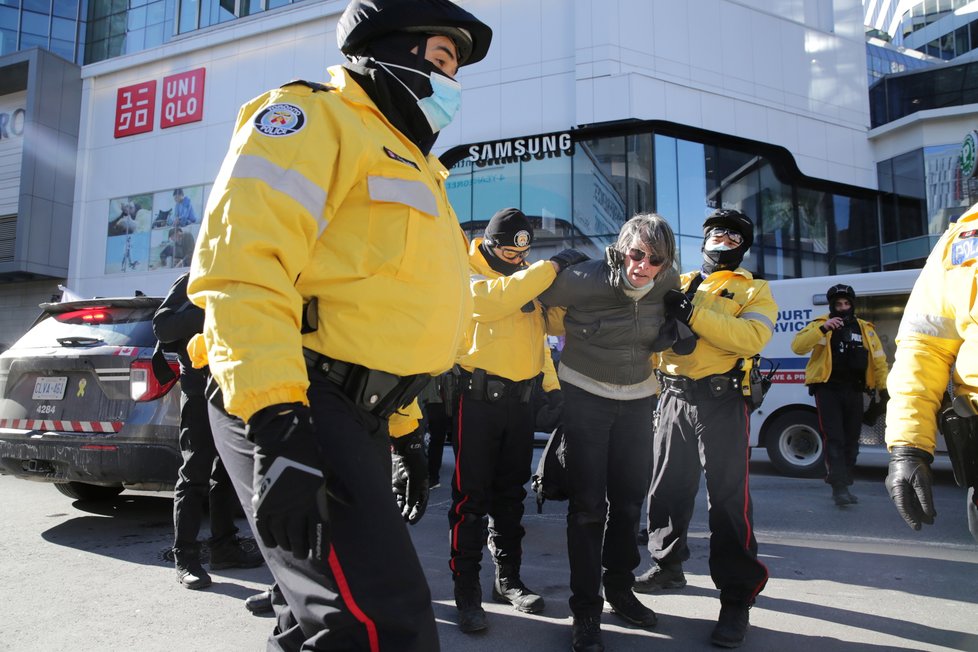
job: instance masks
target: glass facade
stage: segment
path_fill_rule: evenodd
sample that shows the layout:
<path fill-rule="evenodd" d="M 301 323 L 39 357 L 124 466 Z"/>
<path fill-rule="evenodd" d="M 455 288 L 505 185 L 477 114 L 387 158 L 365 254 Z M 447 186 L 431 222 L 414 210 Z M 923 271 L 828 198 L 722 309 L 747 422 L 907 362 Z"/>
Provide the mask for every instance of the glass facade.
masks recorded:
<path fill-rule="evenodd" d="M 884 269 L 892 269 L 921 267 L 931 249 L 946 228 L 978 200 L 978 181 L 962 178 L 960 167 L 960 143 L 918 149 L 878 163 L 877 167 L 880 190 L 880 210 L 883 224 L 881 256 Z"/>
<path fill-rule="evenodd" d="M 634 214 L 654 211 L 666 217 L 676 233 L 682 269 L 697 268 L 701 262 L 702 222 L 716 208 L 735 208 L 748 214 L 756 224 L 755 243 L 743 266 L 768 279 L 882 270 L 878 192 L 803 178 L 783 154 L 772 153 L 769 146 L 684 133 L 680 126 L 644 123 L 625 134 L 592 127 L 566 134 L 569 146 L 562 150 L 501 156 L 497 153 L 511 154 L 513 143 L 532 141 L 535 137 L 455 148 L 441 157 L 453 172 L 446 185 L 461 224 L 470 236 L 480 236 L 490 217 L 502 207 L 518 207 L 531 219 L 537 232 L 531 260 L 542 259 L 567 246 L 582 249 L 595 258 L 615 239 L 622 223 Z"/>
<path fill-rule="evenodd" d="M 83 16 L 79 0 L 0 0 L 0 55 L 37 47 L 53 52 L 65 59 L 74 62 L 79 62 L 83 46 L 82 35 L 79 26 Z"/>
<path fill-rule="evenodd" d="M 86 43 L 82 63 L 89 64 L 124 54 L 133 53 L 161 45 L 179 35 L 290 4 L 294 0 L 88 0 L 83 28 Z"/>
<path fill-rule="evenodd" d="M 978 103 L 978 61 L 975 61 L 886 77 L 870 88 L 870 120 L 873 128 L 883 125 L 919 111 Z"/>
<path fill-rule="evenodd" d="M 914 50 L 903 50 L 877 43 L 867 42 L 866 46 L 867 54 L 867 64 L 868 82 L 870 86 L 887 75 L 932 67 L 943 62 L 918 53 Z M 907 52 L 913 53 L 914 57 Z"/>

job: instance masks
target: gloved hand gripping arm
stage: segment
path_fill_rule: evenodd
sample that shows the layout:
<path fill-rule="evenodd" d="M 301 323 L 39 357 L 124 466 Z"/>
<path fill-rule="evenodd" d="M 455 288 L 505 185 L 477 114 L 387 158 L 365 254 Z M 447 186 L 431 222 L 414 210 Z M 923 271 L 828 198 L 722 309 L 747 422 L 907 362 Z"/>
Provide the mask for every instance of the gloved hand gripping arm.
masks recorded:
<path fill-rule="evenodd" d="M 932 494 L 933 478 L 930 465 L 933 461 L 933 456 L 923 450 L 908 446 L 897 446 L 890 451 L 889 472 L 885 481 L 888 492 L 901 516 L 915 530 L 920 530 L 923 524 L 933 524 L 936 513 Z"/>
<path fill-rule="evenodd" d="M 429 495 L 429 482 L 427 456 L 425 449 L 422 429 L 418 429 L 402 437 L 392 437 L 392 489 L 396 503 L 406 521 L 413 525 L 421 519 L 426 509 Z"/>
<path fill-rule="evenodd" d="M 688 325 L 693 311 L 693 305 L 690 299 L 681 290 L 671 289 L 663 296 L 664 310 L 666 315 L 676 319 Z"/>
<path fill-rule="evenodd" d="M 254 456 L 253 503 L 257 533 L 267 547 L 278 547 L 291 552 L 298 559 L 307 559 L 311 550 L 313 560 L 323 560 L 328 552 L 328 513 L 324 465 L 308 407 L 298 403 L 267 406 L 253 415 L 248 423 L 246 436 L 255 446 Z"/>
<path fill-rule="evenodd" d="M 553 256 L 549 258 L 556 265 L 558 273 L 566 268 L 585 261 L 590 260 L 589 256 L 578 250 L 574 249 L 564 249 Z"/>

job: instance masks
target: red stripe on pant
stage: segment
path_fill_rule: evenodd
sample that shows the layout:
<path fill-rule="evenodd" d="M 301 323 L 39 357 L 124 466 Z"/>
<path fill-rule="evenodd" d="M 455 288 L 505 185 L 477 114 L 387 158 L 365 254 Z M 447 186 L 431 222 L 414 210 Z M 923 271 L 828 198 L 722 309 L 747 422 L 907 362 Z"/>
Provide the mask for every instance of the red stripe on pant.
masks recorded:
<path fill-rule="evenodd" d="M 744 402 L 745 421 L 745 430 L 744 434 L 746 443 L 745 449 L 746 453 L 744 462 L 745 466 L 745 475 L 743 505 L 743 515 L 746 526 L 746 535 L 744 543 L 745 549 L 749 549 L 752 536 L 752 523 L 747 512 L 747 508 L 750 501 L 749 486 L 750 441 L 750 412 L 748 411 L 746 402 Z M 752 602 L 764 587 L 770 575 L 766 565 L 755 556 L 755 560 L 765 570 L 765 578 L 755 588 L 750 598 Z"/>
<path fill-rule="evenodd" d="M 366 629 L 371 652 L 379 652 L 379 640 L 376 625 L 362 610 L 356 603 L 335 552 L 335 549 L 331 548 L 328 557 L 329 565 L 334 577 L 342 599 L 351 613 L 359 622 L 363 623 Z"/>
<path fill-rule="evenodd" d="M 462 448 L 462 421 L 463 397 L 459 396 L 457 415 L 457 427 L 456 434 L 457 450 L 454 475 L 455 477 L 455 485 L 461 494 L 460 469 L 459 461 L 462 456 L 461 452 Z M 452 530 L 451 535 L 451 546 L 452 550 L 458 550 L 458 529 L 463 519 L 459 518 Z M 461 508 L 468 500 L 467 496 L 457 504 L 455 510 L 456 516 L 460 516 L 461 512 Z M 455 567 L 454 558 L 450 559 L 450 569 L 455 573 L 459 572 Z"/>

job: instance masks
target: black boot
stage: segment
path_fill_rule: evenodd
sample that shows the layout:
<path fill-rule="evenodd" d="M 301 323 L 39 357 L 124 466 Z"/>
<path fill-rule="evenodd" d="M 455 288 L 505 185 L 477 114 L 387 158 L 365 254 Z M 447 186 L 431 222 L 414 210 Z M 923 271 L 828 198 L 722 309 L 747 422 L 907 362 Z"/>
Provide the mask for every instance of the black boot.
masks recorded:
<path fill-rule="evenodd" d="M 257 615 L 273 612 L 272 597 L 272 589 L 268 588 L 262 592 L 252 595 L 245 599 L 245 606 L 251 613 Z"/>
<path fill-rule="evenodd" d="M 644 628 L 653 628 L 657 623 L 657 616 L 654 611 L 641 603 L 631 589 L 610 589 L 605 587 L 605 601 L 611 604 L 612 611 L 631 624 Z"/>
<path fill-rule="evenodd" d="M 602 641 L 600 626 L 600 618 L 597 616 L 587 616 L 579 617 L 575 616 L 573 619 L 572 634 L 572 652 L 604 652 L 605 648 Z"/>
<path fill-rule="evenodd" d="M 543 612 L 545 604 L 544 599 L 538 594 L 531 590 L 521 581 L 518 568 L 508 565 L 497 567 L 496 578 L 492 592 L 493 599 L 501 603 L 508 603 L 513 605 L 517 611 L 533 614 Z"/>
<path fill-rule="evenodd" d="M 666 589 L 679 589 L 684 587 L 687 583 L 681 564 L 656 564 L 647 572 L 636 578 L 632 588 L 636 593 L 651 593 Z"/>
<path fill-rule="evenodd" d="M 224 541 L 210 547 L 210 569 L 217 570 L 231 568 L 254 568 L 262 565 L 264 560 L 256 544 L 243 545 L 243 541 L 235 535 Z"/>
<path fill-rule="evenodd" d="M 733 648 L 739 647 L 743 644 L 749 624 L 749 612 L 750 606 L 741 603 L 729 602 L 722 602 L 718 621 L 711 635 L 711 642 L 718 647 Z"/>
<path fill-rule="evenodd" d="M 212 584 L 211 578 L 201 565 L 199 544 L 190 544 L 172 548 L 173 552 L 178 581 L 187 588 L 194 590 L 206 588 Z"/>
<path fill-rule="evenodd" d="M 849 493 L 846 485 L 842 484 L 833 485 L 833 491 L 832 495 L 834 501 L 837 506 L 846 506 L 858 502 L 856 498 Z"/>
<path fill-rule="evenodd" d="M 473 579 L 457 577 L 455 580 L 454 593 L 458 614 L 458 621 L 460 632 L 471 633 L 482 631 L 488 629 L 488 624 L 485 610 L 481 607 L 481 586 L 477 578 Z"/>

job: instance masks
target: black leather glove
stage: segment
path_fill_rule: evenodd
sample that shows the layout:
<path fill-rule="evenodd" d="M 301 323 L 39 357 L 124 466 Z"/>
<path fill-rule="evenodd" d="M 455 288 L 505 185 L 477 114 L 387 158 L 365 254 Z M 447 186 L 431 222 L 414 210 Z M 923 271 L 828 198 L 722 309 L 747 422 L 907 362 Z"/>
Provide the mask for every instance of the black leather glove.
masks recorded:
<path fill-rule="evenodd" d="M 256 413 L 248 422 L 246 437 L 255 444 L 253 485 L 254 489 L 253 504 L 257 533 L 267 547 L 278 547 L 291 552 L 298 559 L 306 559 L 312 550 L 312 558 L 318 561 L 326 558 L 329 545 L 325 473 L 321 454 L 311 420 L 309 408 L 299 403 L 270 405 Z"/>
<path fill-rule="evenodd" d="M 427 456 L 425 450 L 422 430 L 420 428 L 409 434 L 401 437 L 392 437 L 392 488 L 397 505 L 406 521 L 413 525 L 421 519 L 426 509 L 429 495 L 429 482 Z"/>
<path fill-rule="evenodd" d="M 890 455 L 889 472 L 885 481 L 888 492 L 901 516 L 915 530 L 920 530 L 923 524 L 933 524 L 936 513 L 932 494 L 933 478 L 930 466 L 934 457 L 921 449 L 905 446 L 892 448 Z"/>
<path fill-rule="evenodd" d="M 674 318 L 688 325 L 693 309 L 693 304 L 684 293 L 675 289 L 667 291 L 663 298 L 666 315 Z"/>
<path fill-rule="evenodd" d="M 549 259 L 550 260 L 557 263 L 561 272 L 568 267 L 591 259 L 590 257 L 580 251 L 573 249 L 565 249 L 556 254 Z"/>

